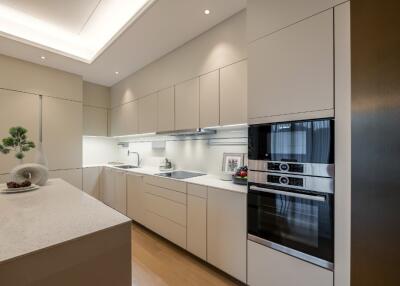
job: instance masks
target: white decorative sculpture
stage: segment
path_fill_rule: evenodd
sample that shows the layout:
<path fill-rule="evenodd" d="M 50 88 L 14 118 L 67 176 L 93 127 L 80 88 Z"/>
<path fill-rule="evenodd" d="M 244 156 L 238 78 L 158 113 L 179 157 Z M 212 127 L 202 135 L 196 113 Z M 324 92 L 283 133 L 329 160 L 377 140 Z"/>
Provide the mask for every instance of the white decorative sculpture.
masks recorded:
<path fill-rule="evenodd" d="M 44 166 L 39 164 L 29 163 L 30 164 L 25 164 L 19 165 L 12 170 L 10 176 L 12 181 L 17 182 L 22 182 L 26 180 L 29 180 L 32 184 L 36 184 L 37 185 L 42 186 L 47 182 L 48 178 L 48 170 L 49 169 Z"/>

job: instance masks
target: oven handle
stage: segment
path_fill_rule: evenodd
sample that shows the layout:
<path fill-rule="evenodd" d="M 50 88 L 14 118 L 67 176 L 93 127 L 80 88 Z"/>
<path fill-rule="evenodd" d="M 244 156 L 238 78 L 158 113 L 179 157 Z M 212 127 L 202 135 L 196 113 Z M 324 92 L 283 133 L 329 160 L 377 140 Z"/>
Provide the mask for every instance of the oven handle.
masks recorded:
<path fill-rule="evenodd" d="M 283 191 L 271 189 L 259 187 L 257 186 L 252 185 L 251 184 L 250 189 L 256 191 L 271 193 L 274 194 L 287 196 L 299 198 L 312 200 L 314 201 L 325 202 L 325 198 L 326 197 L 309 195 L 305 194 L 295 193 Z"/>

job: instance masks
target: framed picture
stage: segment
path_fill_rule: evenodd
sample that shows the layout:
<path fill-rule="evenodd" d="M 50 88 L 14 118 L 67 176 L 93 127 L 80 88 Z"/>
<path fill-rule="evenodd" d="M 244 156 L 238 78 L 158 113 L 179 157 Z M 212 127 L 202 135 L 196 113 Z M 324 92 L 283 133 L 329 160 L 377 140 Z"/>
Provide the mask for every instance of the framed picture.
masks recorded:
<path fill-rule="evenodd" d="M 243 162 L 244 154 L 242 153 L 224 153 L 223 156 L 222 171 L 224 172 L 228 172 L 232 173 L 236 171 L 236 169 L 242 166 L 243 166 Z"/>

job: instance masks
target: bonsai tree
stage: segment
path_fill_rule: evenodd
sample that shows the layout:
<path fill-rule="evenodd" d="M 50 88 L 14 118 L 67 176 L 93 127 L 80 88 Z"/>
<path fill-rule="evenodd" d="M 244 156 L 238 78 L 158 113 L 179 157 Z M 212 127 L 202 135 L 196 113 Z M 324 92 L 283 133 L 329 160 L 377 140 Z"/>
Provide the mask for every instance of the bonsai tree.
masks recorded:
<path fill-rule="evenodd" d="M 9 131 L 10 137 L 7 137 L 2 140 L 2 144 L 0 144 L 0 152 L 4 154 L 8 154 L 12 149 L 15 153 L 15 157 L 20 160 L 22 160 L 25 156 L 24 152 L 27 152 L 33 148 L 35 148 L 35 146 L 34 142 L 30 141 L 27 140 L 27 129 L 26 129 L 22 127 L 13 127 L 9 129 Z"/>

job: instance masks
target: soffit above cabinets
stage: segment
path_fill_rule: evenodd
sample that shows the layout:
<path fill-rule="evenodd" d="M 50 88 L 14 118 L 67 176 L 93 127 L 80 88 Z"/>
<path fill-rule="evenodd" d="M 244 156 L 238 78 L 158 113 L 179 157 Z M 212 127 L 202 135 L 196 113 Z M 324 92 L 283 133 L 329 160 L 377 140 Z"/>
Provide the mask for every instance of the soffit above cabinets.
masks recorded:
<path fill-rule="evenodd" d="M 111 86 L 125 77 L 175 49 L 233 15 L 246 7 L 246 0 L 88 0 L 0 0 L 0 53 L 39 64 L 82 75 L 84 80 L 104 85 Z M 210 10 L 210 14 L 204 15 L 204 9 Z"/>

